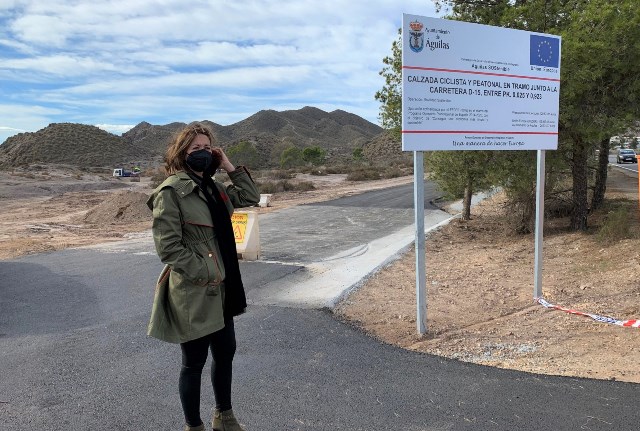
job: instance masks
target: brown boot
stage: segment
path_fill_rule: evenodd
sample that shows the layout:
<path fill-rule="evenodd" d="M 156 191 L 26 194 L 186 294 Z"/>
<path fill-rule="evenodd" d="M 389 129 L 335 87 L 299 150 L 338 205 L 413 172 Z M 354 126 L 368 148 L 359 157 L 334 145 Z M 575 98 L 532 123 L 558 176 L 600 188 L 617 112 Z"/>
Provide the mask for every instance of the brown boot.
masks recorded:
<path fill-rule="evenodd" d="M 215 409 L 213 414 L 212 423 L 213 431 L 245 431 L 238 422 L 235 417 L 232 409 L 224 411 L 220 411 Z"/>
<path fill-rule="evenodd" d="M 190 425 L 185 425 L 184 431 L 204 431 L 205 429 L 204 424 L 201 424 L 201 425 L 194 427 L 188 426 Z"/>

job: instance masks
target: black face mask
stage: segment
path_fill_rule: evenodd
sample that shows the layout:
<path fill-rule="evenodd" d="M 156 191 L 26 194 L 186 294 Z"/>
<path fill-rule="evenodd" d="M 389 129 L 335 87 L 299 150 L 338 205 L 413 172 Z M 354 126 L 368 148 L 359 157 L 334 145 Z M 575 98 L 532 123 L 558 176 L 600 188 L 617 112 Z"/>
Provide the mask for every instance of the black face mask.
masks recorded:
<path fill-rule="evenodd" d="M 212 163 L 213 157 L 210 151 L 203 149 L 201 150 L 195 151 L 187 155 L 186 160 L 187 165 L 195 172 L 204 172 L 210 167 Z"/>

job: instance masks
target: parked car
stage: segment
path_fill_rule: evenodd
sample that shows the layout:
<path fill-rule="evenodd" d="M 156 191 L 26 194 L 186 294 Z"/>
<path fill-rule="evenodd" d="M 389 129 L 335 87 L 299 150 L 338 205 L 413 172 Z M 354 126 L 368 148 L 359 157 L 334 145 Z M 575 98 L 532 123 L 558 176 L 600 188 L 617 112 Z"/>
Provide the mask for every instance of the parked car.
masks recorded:
<path fill-rule="evenodd" d="M 621 149 L 618 151 L 617 158 L 617 162 L 618 164 L 627 162 L 636 163 L 637 163 L 636 152 L 632 149 Z"/>

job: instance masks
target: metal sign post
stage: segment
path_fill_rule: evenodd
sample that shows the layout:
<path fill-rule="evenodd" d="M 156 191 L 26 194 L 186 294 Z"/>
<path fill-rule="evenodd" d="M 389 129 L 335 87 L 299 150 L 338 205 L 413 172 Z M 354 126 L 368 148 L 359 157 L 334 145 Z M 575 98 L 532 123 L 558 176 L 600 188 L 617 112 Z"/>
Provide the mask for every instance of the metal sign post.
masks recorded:
<path fill-rule="evenodd" d="M 415 241 L 416 275 L 417 330 L 420 335 L 426 334 L 427 311 L 426 290 L 426 264 L 425 241 L 424 208 L 424 172 L 423 151 L 414 151 L 414 198 L 415 220 Z"/>
<path fill-rule="evenodd" d="M 543 232 L 544 210 L 545 171 L 545 150 L 537 150 L 537 170 L 536 193 L 536 205 L 535 228 L 535 253 L 534 276 L 534 288 L 533 297 L 536 298 L 542 297 L 542 274 L 543 252 Z"/>

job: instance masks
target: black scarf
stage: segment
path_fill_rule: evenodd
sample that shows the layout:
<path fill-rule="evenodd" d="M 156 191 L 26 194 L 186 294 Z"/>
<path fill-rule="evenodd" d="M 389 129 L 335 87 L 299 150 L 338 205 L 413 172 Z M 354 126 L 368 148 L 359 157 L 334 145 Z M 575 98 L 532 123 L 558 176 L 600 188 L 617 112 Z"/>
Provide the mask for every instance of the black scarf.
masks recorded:
<path fill-rule="evenodd" d="M 227 206 L 212 178 L 205 173 L 202 178 L 190 173 L 190 177 L 199 185 L 207 201 L 223 262 L 225 271 L 224 286 L 225 290 L 224 305 L 224 319 L 228 320 L 245 312 L 247 306 L 245 293 L 240 271 L 233 229 Z"/>

